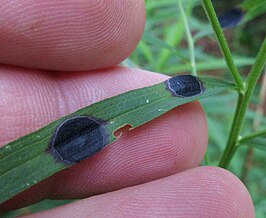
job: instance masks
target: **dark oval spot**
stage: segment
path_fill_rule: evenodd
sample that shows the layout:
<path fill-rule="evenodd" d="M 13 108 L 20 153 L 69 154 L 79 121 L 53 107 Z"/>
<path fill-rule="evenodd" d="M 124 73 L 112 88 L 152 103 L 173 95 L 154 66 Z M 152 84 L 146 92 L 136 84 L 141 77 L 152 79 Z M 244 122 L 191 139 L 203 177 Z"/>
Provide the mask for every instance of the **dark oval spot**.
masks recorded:
<path fill-rule="evenodd" d="M 222 28 L 230 28 L 235 26 L 240 23 L 244 15 L 244 12 L 239 8 L 234 8 L 232 9 L 227 11 L 219 16 L 218 17 L 219 22 Z"/>
<path fill-rule="evenodd" d="M 62 160 L 66 163 L 71 164 L 79 162 L 86 158 L 91 156 L 101 150 L 104 146 L 108 144 L 108 136 L 104 128 L 103 122 L 87 116 L 80 116 L 76 117 L 70 118 L 61 123 L 56 129 L 51 141 L 49 152 L 58 159 Z"/>
<path fill-rule="evenodd" d="M 189 97 L 199 95 L 203 93 L 204 92 L 204 88 L 201 82 L 197 77 L 189 75 L 178 75 L 178 76 L 170 78 L 171 79 L 166 80 L 166 87 L 174 96 L 183 97 Z"/>

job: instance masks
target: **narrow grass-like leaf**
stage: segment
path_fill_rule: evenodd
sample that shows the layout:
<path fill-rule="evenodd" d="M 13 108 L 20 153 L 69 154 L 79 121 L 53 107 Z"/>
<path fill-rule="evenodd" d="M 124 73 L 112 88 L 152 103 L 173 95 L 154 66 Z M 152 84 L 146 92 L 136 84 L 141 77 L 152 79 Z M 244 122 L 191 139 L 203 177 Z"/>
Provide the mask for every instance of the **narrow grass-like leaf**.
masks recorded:
<path fill-rule="evenodd" d="M 255 138 L 246 142 L 245 142 L 239 145 L 244 145 L 250 147 L 251 147 L 264 151 L 266 151 L 266 137 L 259 137 Z"/>
<path fill-rule="evenodd" d="M 174 48 L 179 48 L 179 45 L 182 39 L 184 32 L 184 25 L 181 19 L 174 23 L 176 24 L 170 26 L 164 30 L 164 41 L 166 42 Z M 171 51 L 169 49 L 168 51 L 166 50 L 162 51 L 158 56 L 158 61 L 156 65 L 156 69 L 161 72 L 162 69 L 165 68 L 166 64 L 171 56 L 175 57 L 172 54 L 174 54 L 182 60 L 189 63 L 189 60 L 184 56 L 181 54 L 179 49 L 175 51 L 177 52 L 175 53 L 171 53 Z"/>
<path fill-rule="evenodd" d="M 255 132 L 243 137 L 239 140 L 239 144 L 242 145 L 244 145 L 266 151 L 266 129 L 263 129 L 256 132 Z"/>
<path fill-rule="evenodd" d="M 266 7 L 265 0 L 245 0 L 241 5 L 242 8 L 247 11 L 247 12 L 244 18 L 245 22 L 249 21 L 250 20 L 254 19 L 259 16 L 266 13 Z"/>
<path fill-rule="evenodd" d="M 8 144 L 0 148 L 0 204 L 19 193 L 59 171 L 71 166 L 98 152 L 107 145 L 118 139 L 114 136 L 114 132 L 125 125 L 130 125 L 132 129 L 150 121 L 157 117 L 178 106 L 186 103 L 213 95 L 226 90 L 236 88 L 232 84 L 211 78 L 199 78 L 187 75 L 174 77 L 159 84 L 131 91 L 96 103 L 61 118 L 34 132 Z"/>
<path fill-rule="evenodd" d="M 156 37 L 152 35 L 145 31 L 142 37 L 142 41 L 146 42 L 155 47 L 162 48 L 166 49 L 167 50 L 172 54 L 174 54 L 178 56 L 180 58 L 185 61 L 187 61 L 187 59 L 182 55 L 173 47 L 167 43 Z M 160 60 L 160 58 L 158 62 L 159 64 Z M 179 29 L 180 31 L 180 26 Z"/>
<path fill-rule="evenodd" d="M 142 40 L 152 45 L 160 48 L 164 48 L 168 50 L 173 53 L 177 52 L 175 48 L 158 38 L 152 35 L 148 32 L 147 31 L 143 33 Z"/>
<path fill-rule="evenodd" d="M 196 63 L 198 72 L 199 71 L 216 70 L 223 69 L 227 69 L 227 66 L 225 61 L 223 60 L 225 59 L 215 58 L 217 59 L 212 59 L 205 61 L 200 61 Z M 180 64 L 178 65 L 173 65 L 169 67 L 164 71 L 166 73 L 164 74 L 171 75 L 176 74 L 176 72 L 190 72 L 191 70 L 191 65 L 189 64 Z M 235 58 L 234 58 L 236 66 L 238 67 L 249 66 L 253 64 L 255 59 L 254 58 L 242 57 L 237 57 Z"/>

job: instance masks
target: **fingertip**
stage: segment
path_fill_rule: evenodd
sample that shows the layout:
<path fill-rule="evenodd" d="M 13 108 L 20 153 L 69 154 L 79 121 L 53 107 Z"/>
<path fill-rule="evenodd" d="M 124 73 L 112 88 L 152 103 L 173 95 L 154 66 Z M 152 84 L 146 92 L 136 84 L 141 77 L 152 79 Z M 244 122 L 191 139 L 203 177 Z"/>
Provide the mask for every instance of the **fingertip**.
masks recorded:
<path fill-rule="evenodd" d="M 21 2 L 17 0 L 15 1 L 5 1 L 0 9 L 0 17 L 1 23 L 0 30 L 0 62 L 7 64 L 41 69 L 71 71 L 91 70 L 96 69 L 105 68 L 116 65 L 126 58 L 133 50 L 136 46 L 143 32 L 145 20 L 144 0 L 129 0 L 125 1 L 113 0 L 106 1 L 98 0 L 63 1 L 39 1 L 29 0 Z"/>
<path fill-rule="evenodd" d="M 104 217 L 108 216 L 119 217 L 188 217 L 194 218 L 215 217 L 227 218 L 228 217 L 244 217 L 251 218 L 255 217 L 254 208 L 249 193 L 239 179 L 229 172 L 220 168 L 214 167 L 199 167 L 175 175 L 151 182 L 136 186 L 78 201 L 65 206 L 36 214 L 33 216 L 40 217 L 54 216 L 58 217 L 75 216 L 84 216 L 89 213 L 97 217 Z"/>
<path fill-rule="evenodd" d="M 178 137 L 183 137 L 182 143 L 183 153 L 179 158 L 180 163 L 182 163 L 182 170 L 190 169 L 200 164 L 205 154 L 208 142 L 208 130 L 206 118 L 205 114 L 201 105 L 197 100 L 181 106 L 174 109 L 176 118 L 171 120 L 176 123 L 176 130 L 178 133 Z M 176 138 L 176 136 L 173 137 Z"/>
<path fill-rule="evenodd" d="M 199 169 L 198 177 L 200 177 L 200 174 L 203 175 L 203 185 L 209 193 L 209 195 L 215 198 L 213 205 L 207 205 L 210 207 L 224 207 L 223 217 L 246 217 L 250 218 L 255 217 L 255 212 L 253 203 L 250 195 L 245 185 L 241 182 L 239 178 L 229 171 L 222 168 L 209 166 L 201 167 Z"/>

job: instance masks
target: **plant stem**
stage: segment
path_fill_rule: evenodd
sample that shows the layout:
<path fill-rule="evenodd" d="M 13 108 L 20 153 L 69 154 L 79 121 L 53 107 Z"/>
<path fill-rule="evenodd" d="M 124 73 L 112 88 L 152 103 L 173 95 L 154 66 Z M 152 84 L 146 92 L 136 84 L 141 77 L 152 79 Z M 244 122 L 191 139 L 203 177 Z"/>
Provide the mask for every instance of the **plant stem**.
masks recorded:
<path fill-rule="evenodd" d="M 252 166 L 252 159 L 254 151 L 254 149 L 255 148 L 249 147 L 246 154 L 245 158 L 242 172 L 240 177 L 241 181 L 245 184 L 245 186 L 249 185 L 247 183 L 247 179 L 249 171 Z"/>
<path fill-rule="evenodd" d="M 259 128 L 261 124 L 261 120 L 260 117 L 263 116 L 264 112 L 264 108 L 263 105 L 265 104 L 266 98 L 266 68 L 265 68 L 263 77 L 262 82 L 262 86 L 260 92 L 260 101 L 256 109 L 256 115 L 253 121 L 253 127 L 254 133 L 251 134 L 244 137 L 240 138 L 239 142 L 241 145 L 241 143 L 254 138 L 257 137 L 261 136 L 266 135 L 266 129 L 262 130 L 264 129 L 258 131 L 258 127 Z M 241 181 L 246 185 L 249 170 L 252 166 L 253 153 L 254 148 L 253 147 L 249 147 L 246 154 L 241 175 Z"/>
<path fill-rule="evenodd" d="M 261 136 L 265 136 L 266 134 L 266 129 L 262 129 L 262 130 L 255 132 L 246 136 L 242 137 L 239 139 L 239 143 L 243 143 L 257 137 Z"/>
<path fill-rule="evenodd" d="M 234 117 L 233 124 L 232 124 L 230 133 L 225 150 L 223 153 L 223 155 L 219 164 L 220 167 L 227 168 L 237 148 L 236 144 L 237 144 L 238 137 L 240 133 L 241 127 L 243 122 L 246 109 L 247 108 L 243 107 L 244 97 L 243 93 L 239 93 L 237 105 Z"/>
<path fill-rule="evenodd" d="M 208 151 L 206 150 L 204 158 L 205 164 L 207 166 L 211 165 L 210 164 L 209 158 Z"/>
<path fill-rule="evenodd" d="M 234 118 L 230 133 L 227 144 L 219 165 L 220 167 L 227 168 L 237 148 L 239 137 L 240 132 L 243 124 L 245 113 L 256 83 L 259 78 L 260 74 L 265 63 L 266 57 L 266 38 L 261 47 L 254 64 L 250 72 L 245 85 L 244 84 L 232 58 L 229 47 L 227 43 L 221 27 L 212 4 L 210 0 L 202 0 L 203 7 L 213 28 L 215 34 L 218 40 L 220 48 L 227 64 L 235 81 L 235 83 L 239 90 L 238 100 Z"/>
<path fill-rule="evenodd" d="M 248 95 L 250 97 L 255 87 L 255 85 L 257 82 L 262 71 L 266 61 L 266 37 L 265 37 L 258 54 L 256 58 L 255 62 L 251 69 L 251 70 L 246 80 L 246 88 L 247 86 L 246 95 Z"/>
<path fill-rule="evenodd" d="M 218 40 L 221 51 L 224 57 L 228 67 L 235 81 L 236 86 L 238 87 L 240 91 L 244 90 L 244 85 L 240 75 L 235 65 L 231 55 L 229 47 L 224 36 L 222 28 L 221 28 L 217 17 L 215 11 L 211 2 L 211 0 L 202 0 L 203 7 L 211 24 L 213 28 L 215 34 Z"/>
<path fill-rule="evenodd" d="M 197 76 L 196 64 L 195 59 L 194 45 L 194 41 L 192 37 L 188 22 L 187 17 L 185 13 L 183 5 L 182 0 L 178 0 L 178 4 L 181 14 L 181 16 L 183 20 L 185 27 L 186 34 L 187 38 L 187 41 L 190 52 L 190 62 L 192 70 L 192 75 Z"/>
<path fill-rule="evenodd" d="M 226 168 L 228 167 L 233 156 L 235 151 L 236 151 L 239 138 L 240 131 L 243 124 L 245 113 L 252 93 L 254 89 L 256 83 L 259 78 L 261 72 L 265 63 L 266 59 L 266 38 L 265 38 L 263 43 L 256 58 L 254 65 L 253 65 L 248 77 L 246 81 L 246 84 L 244 92 L 239 91 L 239 94 L 237 106 L 236 110 L 228 141 L 224 152 L 219 165 L 221 167 Z"/>

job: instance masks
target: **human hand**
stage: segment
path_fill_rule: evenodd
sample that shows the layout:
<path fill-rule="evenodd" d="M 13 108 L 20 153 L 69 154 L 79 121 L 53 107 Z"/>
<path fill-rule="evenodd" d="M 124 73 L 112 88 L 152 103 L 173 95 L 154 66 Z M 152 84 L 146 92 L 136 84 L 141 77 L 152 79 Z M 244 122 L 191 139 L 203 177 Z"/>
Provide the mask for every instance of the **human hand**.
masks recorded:
<path fill-rule="evenodd" d="M 22 3 L 18 1 L 3 1 L 0 10 L 0 62 L 7 65 L 0 66 L 0 145 L 31 132 L 60 117 L 92 103 L 130 90 L 161 82 L 166 76 L 140 70 L 121 67 L 113 67 L 127 57 L 137 44 L 142 34 L 145 19 L 143 1 L 139 0 L 118 1 L 113 0 L 103 1 L 96 0 L 82 1 L 39 1 L 27 0 Z M 215 167 L 197 167 L 204 156 L 207 143 L 207 128 L 204 114 L 199 104 L 195 102 L 177 108 L 166 114 L 124 135 L 120 140 L 106 148 L 96 155 L 43 181 L 0 206 L 1 210 L 12 209 L 28 205 L 46 198 L 58 199 L 75 198 L 86 198 L 74 203 L 29 216 L 30 217 L 145 217 L 254 217 L 254 210 L 249 194 L 241 182 L 229 172 Z"/>

